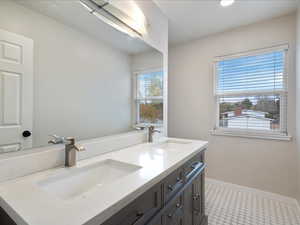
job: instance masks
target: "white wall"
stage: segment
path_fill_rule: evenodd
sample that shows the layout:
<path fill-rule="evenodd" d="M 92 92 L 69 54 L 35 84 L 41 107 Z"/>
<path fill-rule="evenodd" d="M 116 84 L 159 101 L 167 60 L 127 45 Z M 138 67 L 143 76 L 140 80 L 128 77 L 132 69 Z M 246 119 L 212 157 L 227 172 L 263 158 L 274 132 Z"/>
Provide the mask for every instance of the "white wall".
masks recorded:
<path fill-rule="evenodd" d="M 295 197 L 297 176 L 295 141 L 280 141 L 218 136 L 210 136 L 209 132 L 214 126 L 215 115 L 214 110 L 213 81 L 213 58 L 217 56 L 236 53 L 283 43 L 289 43 L 290 47 L 288 59 L 289 78 L 288 83 L 289 87 L 288 110 L 288 129 L 291 135 L 295 137 L 295 49 L 296 27 L 296 19 L 295 14 L 239 28 L 203 38 L 197 41 L 171 48 L 169 55 L 169 112 L 169 136 L 209 140 L 209 149 L 207 153 L 208 177 L 214 178 L 233 183 L 243 185 Z"/>
<path fill-rule="evenodd" d="M 128 131 L 131 124 L 131 76 L 130 59 L 128 55 L 82 33 L 41 14 L 35 12 L 13 2 L 1 1 L 0 6 L 0 28 L 34 39 L 34 121 L 33 136 L 34 146 L 45 145 L 49 139 L 48 135 L 54 133 L 65 136 L 74 136 L 80 139 L 98 137 Z"/>
<path fill-rule="evenodd" d="M 131 58 L 131 66 L 132 72 L 144 71 L 155 70 L 163 68 L 163 55 L 158 51 L 146 51 L 148 52 L 143 52 L 139 54 L 132 55 Z"/>

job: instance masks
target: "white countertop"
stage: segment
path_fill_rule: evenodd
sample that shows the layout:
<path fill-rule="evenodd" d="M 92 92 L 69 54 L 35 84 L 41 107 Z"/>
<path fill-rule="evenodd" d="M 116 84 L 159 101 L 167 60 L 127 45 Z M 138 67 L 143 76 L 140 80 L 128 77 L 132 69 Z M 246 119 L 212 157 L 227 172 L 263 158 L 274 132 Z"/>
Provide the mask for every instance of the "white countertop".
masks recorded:
<path fill-rule="evenodd" d="M 142 168 L 107 185 L 100 188 L 95 187 L 84 194 L 72 199 L 66 200 L 61 199 L 42 189 L 36 184 L 40 181 L 50 177 L 62 170 L 70 170 L 73 168 L 55 168 L 6 182 L 0 184 L 0 206 L 15 220 L 18 225 L 87 225 L 100 224 L 113 215 L 152 186 L 161 180 L 196 154 L 206 148 L 208 142 L 202 141 L 188 140 L 192 143 L 183 146 L 181 150 L 165 150 L 155 147 L 155 144 L 146 143 L 137 145 L 77 162 L 78 168 L 97 162 L 109 159 L 136 165 Z M 182 140 L 184 139 L 165 138 L 162 140 Z"/>

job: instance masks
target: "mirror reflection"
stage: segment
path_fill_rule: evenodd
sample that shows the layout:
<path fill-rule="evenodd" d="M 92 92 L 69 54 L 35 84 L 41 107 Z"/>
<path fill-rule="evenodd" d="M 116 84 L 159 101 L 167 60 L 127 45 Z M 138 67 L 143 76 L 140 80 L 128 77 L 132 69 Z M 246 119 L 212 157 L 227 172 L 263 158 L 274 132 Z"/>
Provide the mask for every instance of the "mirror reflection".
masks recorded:
<path fill-rule="evenodd" d="M 145 43 L 139 35 L 131 35 L 124 26 L 111 19 L 103 11 L 97 17 L 89 11 L 82 3 L 88 4 L 92 1 L 40 1 L 32 0 L 24 1 L 2 0 L 0 6 L 0 153 L 8 153 L 47 145 L 51 135 L 66 137 L 72 136 L 79 140 L 94 138 L 131 131 L 135 125 L 152 125 L 163 128 L 163 62 L 161 53 Z"/>

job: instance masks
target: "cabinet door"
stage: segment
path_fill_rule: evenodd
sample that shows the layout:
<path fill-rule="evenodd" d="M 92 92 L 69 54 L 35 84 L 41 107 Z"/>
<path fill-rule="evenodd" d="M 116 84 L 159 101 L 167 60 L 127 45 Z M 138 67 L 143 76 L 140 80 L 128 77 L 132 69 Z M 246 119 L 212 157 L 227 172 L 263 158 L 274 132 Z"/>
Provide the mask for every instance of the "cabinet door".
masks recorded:
<path fill-rule="evenodd" d="M 179 189 L 183 187 L 184 183 L 183 173 L 183 169 L 181 168 L 179 168 L 168 176 L 163 182 L 164 198 L 164 203 L 167 203 L 179 190 Z"/>
<path fill-rule="evenodd" d="M 111 218 L 106 221 L 101 225 L 142 225 L 152 218 L 156 212 L 159 211 L 162 205 L 162 197 L 161 184 L 159 184 L 154 187 L 143 194 Z M 160 225 L 159 223 L 156 225 Z"/>
<path fill-rule="evenodd" d="M 184 217 L 185 225 L 196 225 L 205 224 L 204 222 L 203 224 L 205 217 L 205 199 L 204 194 L 205 196 L 204 187 L 204 169 L 198 176 L 194 178 L 193 182 L 185 189 L 184 194 L 184 209 L 185 213 Z"/>
<path fill-rule="evenodd" d="M 180 195 L 172 205 L 166 212 L 163 216 L 165 221 L 165 225 L 184 225 L 184 199 L 183 195 Z"/>
<path fill-rule="evenodd" d="M 198 176 L 197 176 L 192 185 L 192 193 L 193 217 L 193 225 L 199 225 L 201 222 L 202 213 L 202 209 L 201 202 L 202 204 L 201 197 L 202 199 L 201 192 L 202 188 L 201 187 L 201 174 Z"/>
<path fill-rule="evenodd" d="M 185 225 L 193 225 L 193 184 L 187 187 L 184 192 L 184 217 Z"/>
<path fill-rule="evenodd" d="M 192 187 L 193 191 L 192 189 L 193 196 L 192 194 L 193 208 L 193 225 L 197 225 L 204 224 L 205 218 L 206 220 L 205 211 L 205 179 L 204 171 L 200 174 L 199 174 L 193 182 Z"/>

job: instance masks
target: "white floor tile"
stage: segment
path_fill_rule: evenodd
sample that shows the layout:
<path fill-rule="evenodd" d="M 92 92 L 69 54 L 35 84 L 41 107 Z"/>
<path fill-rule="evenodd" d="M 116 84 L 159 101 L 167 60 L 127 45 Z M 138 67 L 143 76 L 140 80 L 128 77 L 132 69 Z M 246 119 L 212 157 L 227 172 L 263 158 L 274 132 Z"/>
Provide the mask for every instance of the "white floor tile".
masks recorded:
<path fill-rule="evenodd" d="M 206 213 L 209 219 L 209 225 L 300 225 L 300 210 L 295 199 L 246 187 L 227 183 L 211 179 L 206 179 Z"/>

